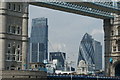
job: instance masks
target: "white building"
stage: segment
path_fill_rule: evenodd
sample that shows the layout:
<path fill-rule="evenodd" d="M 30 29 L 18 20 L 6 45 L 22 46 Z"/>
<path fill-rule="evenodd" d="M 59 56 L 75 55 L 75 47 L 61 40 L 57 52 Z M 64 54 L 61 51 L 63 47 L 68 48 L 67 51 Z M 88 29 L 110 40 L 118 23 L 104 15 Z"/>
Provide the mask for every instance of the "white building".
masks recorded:
<path fill-rule="evenodd" d="M 77 68 L 77 74 L 87 74 L 88 70 L 88 67 L 84 60 L 81 60 L 78 65 Z"/>

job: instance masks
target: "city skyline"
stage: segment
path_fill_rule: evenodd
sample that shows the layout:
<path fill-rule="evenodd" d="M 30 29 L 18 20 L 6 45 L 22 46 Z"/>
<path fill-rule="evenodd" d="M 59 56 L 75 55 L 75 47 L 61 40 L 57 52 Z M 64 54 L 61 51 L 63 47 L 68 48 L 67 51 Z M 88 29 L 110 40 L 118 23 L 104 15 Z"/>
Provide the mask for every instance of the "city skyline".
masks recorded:
<path fill-rule="evenodd" d="M 78 15 L 70 13 L 63 12 L 61 11 L 53 10 L 41 7 L 38 8 L 38 7 L 30 5 L 30 13 L 29 18 L 30 16 L 29 23 L 29 30 L 30 32 L 30 28 L 31 24 L 30 23 L 32 18 L 44 17 L 48 18 L 48 22 L 49 28 L 48 30 L 49 34 L 48 33 L 49 39 L 48 37 L 49 41 L 48 43 L 49 45 L 49 52 L 54 51 L 52 50 L 56 51 L 60 51 L 68 53 L 67 54 L 67 58 L 68 56 L 70 61 L 71 59 L 76 62 L 77 61 L 76 59 L 78 54 L 79 46 L 81 39 L 84 33 L 86 33 L 86 32 L 93 35 L 93 39 L 94 38 L 101 42 L 103 46 L 103 24 L 101 19 L 97 19 L 89 17 Z M 52 48 L 51 49 L 50 44 L 52 44 Z M 37 11 L 37 13 L 33 13 L 36 11 Z M 71 56 L 72 54 L 72 58 Z"/>
<path fill-rule="evenodd" d="M 1 65 L 0 64 L 1 74 L 1 79 L 24 79 L 29 80 L 33 78 L 34 79 L 54 79 L 52 80 L 59 79 L 88 79 L 100 79 L 109 80 L 107 79 L 119 80 L 120 72 L 120 13 L 120 1 L 116 2 L 91 2 L 81 3 L 63 2 L 62 0 L 58 1 L 55 0 L 55 2 L 29 2 L 31 3 L 24 2 L 20 3 L 16 2 L 1 2 L 0 0 L 0 8 L 1 16 L 0 14 L 1 24 L 0 30 L 1 34 L 0 38 L 1 37 L 0 41 L 1 45 L 0 49 L 1 49 L 0 59 Z M 95 73 L 83 75 L 84 73 L 79 73 L 80 70 L 86 69 L 85 73 L 87 71 L 87 65 L 85 65 L 85 62 L 81 60 L 79 63 L 80 63 L 78 70 L 79 70 L 77 74 L 76 72 L 78 71 L 72 72 L 67 72 L 63 71 L 57 74 L 47 74 L 48 68 L 53 70 L 54 71 L 55 65 L 46 61 L 46 60 L 48 56 L 42 57 L 41 53 L 56 52 L 65 52 L 67 56 L 65 57 L 69 59 L 65 61 L 67 67 L 67 63 L 71 62 L 70 67 L 77 67 L 73 66 L 72 62 L 77 62 L 79 50 L 79 46 L 81 41 L 81 39 L 87 40 L 85 41 L 84 41 L 82 49 L 84 48 L 84 50 L 80 50 L 83 55 L 89 59 L 83 59 L 93 64 L 95 64 L 94 58 L 97 59 L 96 63 L 99 65 L 103 65 L 99 62 L 103 62 L 98 60 L 101 56 L 99 56 L 101 48 L 101 46 L 100 41 L 102 44 L 104 53 L 103 56 L 105 68 L 102 70 L 98 71 Z M 42 24 L 42 28 L 45 30 L 37 28 L 40 27 L 39 23 L 41 23 L 38 19 L 38 23 L 34 22 L 33 26 L 36 26 L 36 29 L 32 29 L 34 33 L 31 36 L 38 34 L 33 38 L 36 38 L 36 40 L 32 40 L 29 38 L 31 29 L 31 25 L 32 19 L 41 18 L 45 17 L 44 18 L 48 19 L 48 21 L 42 19 L 42 23 L 45 23 L 45 24 L 47 28 L 43 27 L 44 24 Z M 36 63 L 31 63 L 29 67 L 28 62 L 28 49 L 35 53 L 31 54 L 34 56 L 35 61 L 39 61 Z M 90 46 L 91 42 L 92 42 L 92 38 L 85 38 L 82 39 L 82 37 L 85 33 L 92 35 L 95 40 L 94 45 L 94 46 Z M 36 43 L 32 45 L 32 49 L 28 48 L 30 40 Z M 85 55 L 84 53 L 85 49 L 90 55 Z M 53 63 L 55 62 L 57 65 L 58 61 L 57 60 L 53 60 Z M 46 42 L 46 48 L 42 41 Z M 40 40 L 41 36 L 45 40 Z M 94 56 L 90 60 L 89 56 Z M 44 38 L 44 33 L 48 35 L 46 36 Z M 93 49 L 93 48 L 96 48 L 95 53 Z M 40 41 L 42 42 L 37 43 L 36 41 Z M 48 33 L 48 27 L 49 28 L 49 35 Z M 93 53 L 97 54 L 99 55 L 94 55 Z M 40 63 L 39 64 L 40 59 L 42 59 Z M 65 75 L 61 76 L 61 73 Z M 28 28 L 29 30 L 29 36 L 28 33 Z M 35 5 L 36 6 L 31 6 L 31 5 Z M 48 8 L 43 8 L 43 7 L 47 7 Z M 49 42 L 49 46 L 48 45 L 48 40 Z M 53 72 L 53 73 L 57 73 L 58 72 Z M 99 45 L 98 47 L 95 46 Z M 48 52 L 48 46 L 49 50 Z M 85 17 L 88 16 L 90 17 Z M 90 18 L 93 17 L 95 18 Z"/>

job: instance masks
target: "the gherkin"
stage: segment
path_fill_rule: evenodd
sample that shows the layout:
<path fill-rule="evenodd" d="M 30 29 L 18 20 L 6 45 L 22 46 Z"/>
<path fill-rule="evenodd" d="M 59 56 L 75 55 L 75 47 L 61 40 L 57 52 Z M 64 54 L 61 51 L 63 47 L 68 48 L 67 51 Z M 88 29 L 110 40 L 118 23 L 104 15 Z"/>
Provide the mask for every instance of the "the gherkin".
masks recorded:
<path fill-rule="evenodd" d="M 100 43 L 101 42 L 95 41 L 92 37 L 92 36 L 87 33 L 83 36 L 83 37 L 80 44 L 79 49 L 78 62 L 79 64 L 79 61 L 84 60 L 88 66 L 88 71 L 101 70 L 102 68 L 102 47 Z"/>

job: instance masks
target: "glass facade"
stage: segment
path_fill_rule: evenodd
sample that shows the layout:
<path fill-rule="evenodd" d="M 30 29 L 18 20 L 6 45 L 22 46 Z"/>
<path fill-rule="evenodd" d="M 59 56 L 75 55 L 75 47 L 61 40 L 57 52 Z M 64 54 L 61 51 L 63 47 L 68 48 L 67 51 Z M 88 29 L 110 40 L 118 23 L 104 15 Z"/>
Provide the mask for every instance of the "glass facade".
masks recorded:
<path fill-rule="evenodd" d="M 66 53 L 60 52 L 50 52 L 49 59 L 51 61 L 55 60 L 56 58 L 58 60 L 60 65 L 62 66 L 58 67 L 56 68 L 60 70 L 64 69 L 64 66 L 66 58 Z"/>
<path fill-rule="evenodd" d="M 79 49 L 79 53 L 78 62 L 79 64 L 79 61 L 84 60 L 88 66 L 88 71 L 91 71 L 98 70 L 102 69 L 102 47 L 100 43 L 100 42 L 94 40 L 91 35 L 90 35 L 86 33 L 83 37 L 82 41 L 81 41 Z"/>
<path fill-rule="evenodd" d="M 43 62 L 43 61 L 48 59 L 48 31 L 47 18 L 36 18 L 32 20 L 32 27 L 30 39 L 30 62 Z"/>

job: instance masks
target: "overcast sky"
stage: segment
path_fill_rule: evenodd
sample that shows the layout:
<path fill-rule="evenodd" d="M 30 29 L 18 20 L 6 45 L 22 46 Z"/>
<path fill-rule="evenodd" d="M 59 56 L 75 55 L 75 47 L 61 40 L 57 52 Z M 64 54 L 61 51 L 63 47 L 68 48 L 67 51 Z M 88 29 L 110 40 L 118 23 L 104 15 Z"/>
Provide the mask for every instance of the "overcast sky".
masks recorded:
<path fill-rule="evenodd" d="M 100 41 L 103 46 L 103 21 L 100 19 L 93 18 L 85 16 L 75 14 L 71 13 L 64 12 L 50 9 L 46 8 L 33 6 L 32 5 L 28 8 L 30 9 L 29 12 L 29 33 L 30 35 L 31 27 L 31 23 L 33 18 L 38 18 L 43 17 L 48 18 L 48 29 L 49 35 L 48 33 L 49 39 L 48 37 L 49 41 L 48 43 L 49 47 L 49 51 L 59 51 L 67 53 L 67 57 L 69 58 L 69 62 L 71 60 L 75 62 L 77 61 L 78 57 L 79 45 L 82 38 L 85 33 L 88 33 L 92 35 L 95 40 Z"/>

